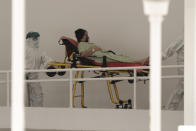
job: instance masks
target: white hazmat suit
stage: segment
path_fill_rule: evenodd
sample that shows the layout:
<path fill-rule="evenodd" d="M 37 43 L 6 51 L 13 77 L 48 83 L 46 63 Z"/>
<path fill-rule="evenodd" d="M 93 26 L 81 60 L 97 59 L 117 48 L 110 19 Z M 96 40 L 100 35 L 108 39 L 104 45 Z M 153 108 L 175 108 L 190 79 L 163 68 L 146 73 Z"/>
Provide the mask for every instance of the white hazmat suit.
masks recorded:
<path fill-rule="evenodd" d="M 38 40 L 36 41 L 31 38 L 27 38 L 26 43 L 26 54 L 25 58 L 26 62 L 26 70 L 39 70 L 42 66 L 46 68 L 47 67 L 47 63 L 52 61 L 52 59 L 47 56 L 47 55 L 39 50 L 39 42 Z M 37 82 L 38 83 L 33 83 L 27 83 L 28 99 L 28 104 L 29 106 L 38 107 L 42 107 L 43 105 L 43 94 L 42 90 L 41 83 Z M 26 76 L 28 80 L 35 80 L 39 78 L 39 73 L 27 73 Z"/>
<path fill-rule="evenodd" d="M 184 37 L 182 36 L 181 35 L 178 39 L 171 44 L 169 46 L 164 52 L 162 58 L 164 60 L 165 60 L 169 57 L 173 56 L 176 52 L 177 56 L 177 64 L 180 65 L 184 65 Z M 165 109 L 170 110 L 175 110 L 179 109 L 179 106 L 182 101 L 183 103 L 184 91 L 184 79 L 182 78 L 181 77 L 178 81 L 177 87 L 176 88 L 172 93 L 166 106 Z M 184 75 L 184 68 L 178 68 L 178 75 Z"/>

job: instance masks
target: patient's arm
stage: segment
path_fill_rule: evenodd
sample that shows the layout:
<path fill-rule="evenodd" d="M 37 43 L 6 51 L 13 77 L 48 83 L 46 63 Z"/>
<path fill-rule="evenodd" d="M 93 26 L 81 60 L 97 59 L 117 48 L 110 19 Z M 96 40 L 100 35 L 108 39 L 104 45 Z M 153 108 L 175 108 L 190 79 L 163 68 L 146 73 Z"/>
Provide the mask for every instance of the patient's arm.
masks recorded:
<path fill-rule="evenodd" d="M 84 57 L 93 56 L 91 55 L 97 51 L 101 51 L 102 49 L 97 47 L 97 48 L 90 49 L 86 51 L 80 53 L 81 56 Z"/>

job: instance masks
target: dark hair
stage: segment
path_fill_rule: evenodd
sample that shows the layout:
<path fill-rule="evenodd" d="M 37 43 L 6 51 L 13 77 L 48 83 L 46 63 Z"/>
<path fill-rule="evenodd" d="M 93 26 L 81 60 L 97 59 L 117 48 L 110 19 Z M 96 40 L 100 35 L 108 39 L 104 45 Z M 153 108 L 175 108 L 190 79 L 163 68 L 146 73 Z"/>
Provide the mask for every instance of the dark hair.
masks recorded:
<path fill-rule="evenodd" d="M 87 30 L 82 29 L 78 29 L 75 31 L 75 35 L 76 37 L 78 42 L 80 42 L 84 35 L 86 31 Z"/>
<path fill-rule="evenodd" d="M 40 35 L 38 32 L 28 32 L 26 36 L 26 39 L 36 37 L 36 38 L 41 36 Z"/>

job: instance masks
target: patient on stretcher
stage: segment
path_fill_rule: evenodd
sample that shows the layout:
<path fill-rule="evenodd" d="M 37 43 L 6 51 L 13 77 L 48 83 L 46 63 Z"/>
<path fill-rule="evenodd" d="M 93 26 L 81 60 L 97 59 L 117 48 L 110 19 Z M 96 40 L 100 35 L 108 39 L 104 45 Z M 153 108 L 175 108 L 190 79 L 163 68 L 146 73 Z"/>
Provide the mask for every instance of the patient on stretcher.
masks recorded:
<path fill-rule="evenodd" d="M 118 55 L 111 51 L 107 51 L 101 48 L 95 44 L 94 43 L 90 43 L 89 40 L 88 32 L 85 30 L 83 29 L 79 29 L 75 31 L 75 33 L 76 37 L 79 44 L 78 47 L 79 52 L 82 57 L 86 57 L 87 58 L 95 61 L 96 62 L 101 63 L 103 62 L 103 58 L 101 57 L 106 56 L 107 58 L 107 62 L 119 62 L 130 63 L 134 63 L 142 65 L 148 65 L 149 61 L 149 58 L 147 58 L 139 60 L 135 60 L 127 56 L 122 55 Z M 97 57 L 92 57 L 92 56 L 96 56 Z"/>

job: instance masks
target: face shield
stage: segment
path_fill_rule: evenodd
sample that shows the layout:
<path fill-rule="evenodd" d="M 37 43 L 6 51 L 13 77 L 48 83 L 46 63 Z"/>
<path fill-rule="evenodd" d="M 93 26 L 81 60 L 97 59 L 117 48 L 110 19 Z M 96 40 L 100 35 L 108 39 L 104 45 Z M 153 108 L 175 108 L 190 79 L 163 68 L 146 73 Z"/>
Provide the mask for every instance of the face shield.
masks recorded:
<path fill-rule="evenodd" d="M 38 48 L 39 46 L 39 38 L 38 37 L 36 38 L 32 38 L 32 43 L 34 47 Z"/>
<path fill-rule="evenodd" d="M 35 48 L 39 48 L 39 37 L 34 37 L 32 38 L 28 38 L 27 41 L 28 46 Z"/>
<path fill-rule="evenodd" d="M 28 45 L 29 46 L 34 48 L 38 48 L 39 46 L 39 40 L 40 34 L 37 32 L 30 32 L 26 34 L 28 35 L 26 37 Z"/>

